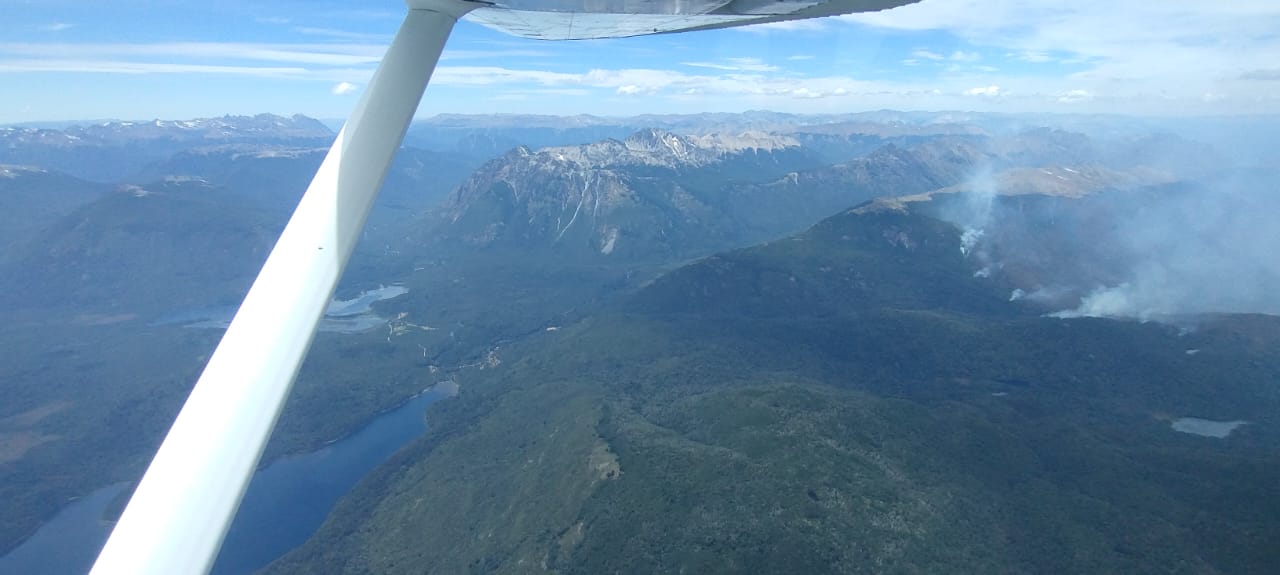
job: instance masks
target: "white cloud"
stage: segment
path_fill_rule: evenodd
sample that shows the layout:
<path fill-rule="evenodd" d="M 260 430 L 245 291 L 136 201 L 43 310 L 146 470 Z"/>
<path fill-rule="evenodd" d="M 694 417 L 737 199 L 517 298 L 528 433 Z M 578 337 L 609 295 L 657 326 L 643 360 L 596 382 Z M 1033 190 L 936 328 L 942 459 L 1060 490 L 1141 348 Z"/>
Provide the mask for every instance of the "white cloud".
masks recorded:
<path fill-rule="evenodd" d="M 502 59 L 520 57 L 551 57 L 553 53 L 543 50 L 515 49 L 477 50 L 460 49 L 454 50 L 446 48 L 441 57 L 441 61 L 446 61 L 468 59 L 488 59 L 495 58 Z"/>
<path fill-rule="evenodd" d="M 1280 108 L 1280 100 L 1263 86 L 1243 86 L 1240 76 L 1252 70 L 1274 67 L 1275 55 L 1280 53 L 1280 3 L 1273 0 L 1237 0 L 1215 3 L 1187 0 L 1152 2 L 1145 0 L 1046 0 L 1038 2 L 1019 0 L 949 0 L 927 1 L 886 11 L 842 16 L 836 20 L 889 30 L 943 31 L 984 52 L 984 48 L 997 48 L 1024 62 L 1041 63 L 1053 62 L 1085 68 L 1068 77 L 1042 77 L 1035 79 L 1014 75 L 999 79 L 1002 85 L 1020 79 L 1038 82 L 1038 93 L 1064 93 L 1073 88 L 1107 93 L 1106 106 L 1127 101 L 1130 110 L 1138 110 L 1157 93 L 1167 100 L 1202 103 L 1200 96 L 1208 92 L 1241 95 L 1273 112 Z M 1237 111 L 1220 105 L 1218 111 Z"/>
<path fill-rule="evenodd" d="M 808 87 L 799 87 L 790 91 L 787 95 L 795 98 L 806 99 L 814 99 L 844 96 L 849 94 L 848 90 L 839 87 L 826 91 L 812 89 Z"/>
<path fill-rule="evenodd" d="M 659 99 L 678 99 L 684 103 L 695 97 L 709 106 L 728 102 L 746 102 L 750 105 L 802 111 L 814 111 L 797 104 L 801 101 L 827 99 L 836 102 L 849 98 L 847 102 L 832 106 L 865 105 L 868 101 L 883 107 L 907 99 L 933 98 L 938 94 L 928 86 L 875 81 L 862 81 L 840 76 L 798 78 L 789 75 L 716 73 L 688 74 L 679 71 L 648 69 L 595 69 L 579 74 L 478 66 L 447 66 L 437 69 L 433 84 L 462 86 L 522 86 L 533 85 L 558 89 L 588 89 L 583 95 L 599 99 L 601 89 L 619 96 L 650 95 Z"/>
<path fill-rule="evenodd" d="M 940 61 L 949 60 L 953 62 L 975 62 L 981 59 L 981 55 L 978 52 L 958 50 L 954 51 L 948 56 L 938 52 L 921 48 L 913 50 L 910 54 L 911 59 L 918 61 L 923 60 Z"/>
<path fill-rule="evenodd" d="M 232 66 L 228 65 L 180 64 L 102 60 L 42 59 L 0 59 L 0 73 L 21 72 L 63 72 L 86 73 L 131 74 L 153 74 L 186 73 L 221 75 L 232 75 L 258 77 L 306 77 L 309 71 L 300 67 Z"/>
<path fill-rule="evenodd" d="M 344 81 L 333 86 L 331 93 L 335 95 L 347 95 L 357 90 L 357 85 Z"/>
<path fill-rule="evenodd" d="M 387 41 L 392 37 L 384 34 L 378 34 L 355 32 L 347 30 L 319 27 L 295 26 L 292 31 L 300 34 L 326 37 L 341 40 L 365 42 Z M 283 21 L 277 23 L 287 23 L 289 19 L 282 19 Z"/>
<path fill-rule="evenodd" d="M 173 63 L 176 58 L 187 58 L 197 60 L 219 60 L 218 64 L 226 64 L 228 60 L 288 63 L 329 66 L 373 65 L 379 62 L 386 47 L 380 44 L 299 44 L 212 42 L 167 42 L 147 44 L 121 43 L 0 43 L 0 56 L 26 56 L 32 58 L 67 59 L 124 60 L 142 65 L 150 58 L 160 59 L 160 63 Z"/>
<path fill-rule="evenodd" d="M 63 22 L 57 22 L 40 27 L 41 31 L 52 32 L 60 32 L 74 27 L 75 24 Z"/>
<path fill-rule="evenodd" d="M 592 90 L 579 88 L 545 88 L 528 91 L 530 93 L 544 95 L 567 96 L 589 96 L 593 94 Z"/>
<path fill-rule="evenodd" d="M 966 96 L 986 96 L 991 97 L 1000 95 L 1001 90 L 998 85 L 989 85 L 991 86 L 969 88 L 961 93 Z"/>
<path fill-rule="evenodd" d="M 683 62 L 681 65 L 729 71 L 762 72 L 772 72 L 780 70 L 777 66 L 767 64 L 758 58 L 744 57 L 738 57 L 734 58 L 726 58 L 721 62 Z"/>
<path fill-rule="evenodd" d="M 810 44 L 778 45 L 768 60 L 748 57 L 722 58 L 721 54 L 756 54 L 747 50 L 764 38 L 742 34 L 724 50 L 698 52 L 666 36 L 619 45 L 602 42 L 573 44 L 573 49 L 514 40 L 477 40 L 446 51 L 432 84 L 458 86 L 463 108 L 501 94 L 528 99 L 528 109 L 546 110 L 570 106 L 595 112 L 627 96 L 645 94 L 657 106 L 664 102 L 715 110 L 770 108 L 806 111 L 884 107 L 1024 111 L 1099 111 L 1177 114 L 1280 111 L 1279 73 L 1274 56 L 1280 52 L 1280 1 L 1237 0 L 1218 6 L 1184 0 L 1150 3 L 1135 0 L 927 0 L 918 4 L 879 13 L 747 27 L 750 33 L 794 33 L 797 40 L 817 31 L 831 42 L 813 53 Z M 309 81 L 306 90 L 332 89 L 342 83 L 365 84 L 385 49 L 385 36 L 308 26 L 282 20 L 269 22 L 314 43 L 190 42 L 72 44 L 65 42 L 34 43 L 0 42 L 0 74 L 27 72 L 235 75 Z M 602 60 L 624 62 L 613 69 L 590 69 L 576 54 L 598 49 Z M 811 76 L 799 62 L 816 58 L 833 62 L 821 76 Z M 905 31 L 940 30 L 948 43 L 924 42 L 921 34 L 901 34 Z M 916 46 L 895 65 L 885 46 Z M 880 57 L 864 66 L 856 58 Z M 878 80 L 857 79 L 850 70 Z M 494 87 L 465 93 L 469 87 Z"/>
<path fill-rule="evenodd" d="M 1024 51 L 1015 55 L 1017 58 L 1023 61 L 1033 63 L 1044 63 L 1053 61 L 1053 59 L 1048 53 L 1041 51 Z"/>
<path fill-rule="evenodd" d="M 582 74 L 577 74 L 531 70 L 512 69 L 494 66 L 438 66 L 432 77 L 432 85 L 476 86 L 503 84 L 572 85 L 581 83 Z"/>
<path fill-rule="evenodd" d="M 726 64 L 722 64 L 707 62 L 682 62 L 681 64 L 685 66 L 693 67 L 706 68 L 720 70 L 740 70 L 737 67 Z"/>
<path fill-rule="evenodd" d="M 536 89 L 506 90 L 491 93 L 488 99 L 495 100 L 519 100 L 532 101 L 545 100 L 549 97 L 583 97 L 596 95 L 591 89 L 569 88 L 534 88 Z"/>
<path fill-rule="evenodd" d="M 1063 94 L 1058 98 L 1058 102 L 1067 103 L 1087 102 L 1093 100 L 1094 97 L 1092 93 L 1086 90 L 1078 89 L 1070 90 Z"/>

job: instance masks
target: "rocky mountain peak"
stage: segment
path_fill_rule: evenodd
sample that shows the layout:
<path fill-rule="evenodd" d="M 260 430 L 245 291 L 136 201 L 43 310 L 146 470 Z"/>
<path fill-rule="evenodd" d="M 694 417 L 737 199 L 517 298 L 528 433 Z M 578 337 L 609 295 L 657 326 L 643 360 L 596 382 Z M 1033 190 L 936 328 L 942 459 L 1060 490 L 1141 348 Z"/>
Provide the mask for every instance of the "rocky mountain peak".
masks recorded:
<path fill-rule="evenodd" d="M 794 137 L 754 130 L 750 130 L 735 134 L 729 134 L 715 133 L 691 138 L 698 146 L 729 152 L 760 151 L 772 151 L 800 147 L 801 143 Z"/>
<path fill-rule="evenodd" d="M 761 132 L 745 132 L 737 134 L 713 134 L 694 136 L 681 135 L 655 128 L 648 128 L 636 132 L 621 141 L 611 138 L 584 145 L 545 148 L 532 153 L 550 159 L 575 163 L 584 168 L 611 168 L 648 166 L 677 170 L 702 167 L 725 161 L 736 155 L 746 153 L 772 152 L 799 148 L 799 142 L 792 137 Z"/>
<path fill-rule="evenodd" d="M 698 146 L 688 139 L 669 132 L 653 128 L 648 128 L 638 131 L 627 138 L 622 142 L 629 150 L 664 155 L 669 154 L 679 157 L 687 155 L 691 149 Z"/>
<path fill-rule="evenodd" d="M 271 114 L 259 114 L 252 116 L 234 116 L 230 115 L 214 118 L 199 118 L 187 120 L 111 121 L 95 125 L 75 126 L 67 129 L 66 133 L 92 139 L 112 140 L 125 139 L 200 139 L 287 138 L 313 138 L 330 137 L 333 133 L 322 122 L 302 115 L 287 117 Z"/>
<path fill-rule="evenodd" d="M 176 154 L 200 148 L 225 146 L 314 148 L 328 146 L 334 136 L 334 132 L 318 120 L 300 115 L 288 117 L 270 114 L 260 114 L 253 116 L 228 116 L 182 120 L 109 121 L 61 128 L 0 128 L 0 164 L 36 164 L 60 170 L 77 177 L 104 182 L 118 181 L 136 174 L 151 164 L 165 160 Z"/>
<path fill-rule="evenodd" d="M 788 169 L 812 164 L 792 138 L 759 132 L 733 134 L 688 136 L 648 127 L 620 140 L 608 138 L 584 145 L 550 147 L 536 150 L 518 146 L 479 169 L 459 187 L 445 210 L 451 224 L 445 235 L 472 245 L 485 246 L 504 238 L 525 245 L 580 246 L 600 254 L 617 256 L 632 249 L 667 249 L 684 241 L 684 234 L 709 235 L 714 211 L 707 205 L 721 200 L 685 186 L 685 180 L 698 181 L 708 171 L 725 170 L 739 178 L 757 177 L 768 182 Z"/>
<path fill-rule="evenodd" d="M 29 175 L 46 173 L 46 170 L 34 166 L 20 165 L 10 165 L 0 164 L 0 178 L 14 179 L 20 177 Z"/>
<path fill-rule="evenodd" d="M 677 169 L 702 166 L 719 161 L 722 155 L 721 151 L 704 147 L 687 137 L 656 129 L 649 128 L 637 132 L 620 141 L 610 138 L 584 145 L 552 147 L 539 150 L 534 153 L 550 160 L 576 163 L 579 167 L 593 169 L 638 166 L 650 166 Z"/>

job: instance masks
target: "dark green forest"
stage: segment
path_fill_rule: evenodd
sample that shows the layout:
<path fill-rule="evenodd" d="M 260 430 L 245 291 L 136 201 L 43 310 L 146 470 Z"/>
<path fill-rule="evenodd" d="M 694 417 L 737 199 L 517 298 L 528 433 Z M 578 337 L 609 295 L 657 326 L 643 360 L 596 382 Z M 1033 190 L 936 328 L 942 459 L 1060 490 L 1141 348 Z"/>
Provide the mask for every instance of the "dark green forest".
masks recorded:
<path fill-rule="evenodd" d="M 1266 316 L 1204 317 L 1192 331 L 1164 324 L 1095 319 L 1059 320 L 1010 303 L 1000 285 L 975 281 L 954 227 L 916 214 L 869 210 L 838 215 L 793 238 L 712 257 L 667 274 L 625 302 L 563 330 L 533 337 L 508 350 L 502 367 L 459 375 L 461 394 L 429 410 L 429 433 L 361 483 L 311 541 L 272 566 L 270 573 L 515 573 L 794 572 L 1219 573 L 1268 572 L 1280 564 L 1280 508 L 1269 493 L 1280 480 L 1280 460 L 1276 458 L 1280 321 Z M 1251 421 L 1224 440 L 1174 432 L 1169 420 L 1184 416 Z"/>

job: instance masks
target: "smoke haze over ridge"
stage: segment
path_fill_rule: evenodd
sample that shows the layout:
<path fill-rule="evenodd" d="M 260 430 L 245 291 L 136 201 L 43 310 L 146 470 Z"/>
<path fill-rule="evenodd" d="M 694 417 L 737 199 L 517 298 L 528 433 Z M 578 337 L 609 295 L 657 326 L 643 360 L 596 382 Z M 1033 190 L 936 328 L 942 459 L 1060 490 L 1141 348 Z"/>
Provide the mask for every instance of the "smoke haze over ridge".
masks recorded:
<path fill-rule="evenodd" d="M 1280 202 L 1274 169 L 1230 169 L 1200 180 L 1128 190 L 1111 190 L 1079 199 L 1006 195 L 989 169 L 978 169 L 961 192 L 929 209 L 962 229 L 961 253 L 978 260 L 981 275 L 1003 272 L 1019 287 L 1010 300 L 1028 299 L 1046 306 L 1056 318 L 1105 317 L 1156 320 L 1166 316 L 1207 313 L 1280 313 Z"/>

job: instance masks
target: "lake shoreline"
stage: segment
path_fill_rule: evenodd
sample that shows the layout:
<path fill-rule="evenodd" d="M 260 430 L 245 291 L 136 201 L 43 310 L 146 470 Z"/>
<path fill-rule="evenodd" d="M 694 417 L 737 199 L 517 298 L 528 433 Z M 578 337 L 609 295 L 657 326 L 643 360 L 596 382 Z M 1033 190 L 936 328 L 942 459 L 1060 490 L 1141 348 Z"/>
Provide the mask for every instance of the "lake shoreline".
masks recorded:
<path fill-rule="evenodd" d="M 335 504 L 365 476 L 394 453 L 427 431 L 426 411 L 434 402 L 457 395 L 457 385 L 450 379 L 435 384 L 378 413 L 344 435 L 307 451 L 281 455 L 259 465 L 219 556 L 213 573 L 242 573 L 261 567 L 304 542 L 319 526 Z M 0 558 L 0 571 L 19 573 L 82 573 L 89 568 L 114 525 L 113 508 L 134 486 L 127 481 L 102 486 L 85 494 L 72 497 L 51 517 Z M 282 512 L 279 506 L 294 506 Z"/>

